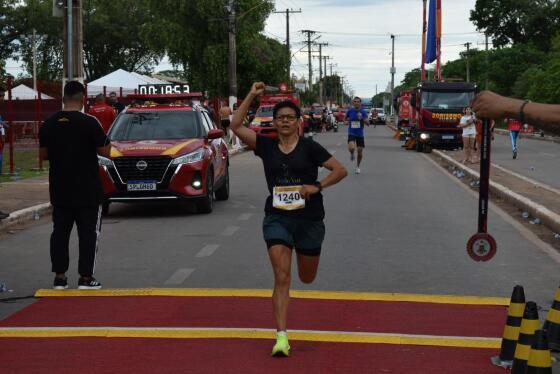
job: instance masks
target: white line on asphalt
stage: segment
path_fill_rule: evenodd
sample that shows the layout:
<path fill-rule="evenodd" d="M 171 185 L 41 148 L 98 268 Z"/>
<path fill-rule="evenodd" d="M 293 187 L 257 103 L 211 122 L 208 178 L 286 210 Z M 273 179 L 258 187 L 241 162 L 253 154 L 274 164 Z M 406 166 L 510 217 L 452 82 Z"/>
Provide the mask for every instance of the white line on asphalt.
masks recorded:
<path fill-rule="evenodd" d="M 489 204 L 490 209 L 501 217 L 505 221 L 515 228 L 523 237 L 532 243 L 551 258 L 557 263 L 560 264 L 560 253 L 550 245 L 542 240 L 535 234 L 517 221 L 497 205 L 490 201 Z M 426 159 L 433 164 L 444 174 L 468 192 L 473 198 L 477 199 L 479 198 L 479 194 L 471 189 L 457 178 L 448 173 L 446 169 L 445 169 L 434 160 L 427 155 L 423 154 Z"/>
<path fill-rule="evenodd" d="M 241 214 L 238 218 L 238 220 L 242 221 L 246 221 L 250 219 L 252 217 L 253 213 L 245 213 Z"/>
<path fill-rule="evenodd" d="M 557 194 L 560 195 L 560 190 L 556 189 L 553 187 L 543 183 L 537 181 L 522 175 L 496 164 L 492 163 L 492 166 L 504 172 L 514 176 L 527 182 L 534 185 L 546 190 Z"/>
<path fill-rule="evenodd" d="M 342 143 L 338 143 L 337 145 L 338 147 L 342 145 Z"/>
<path fill-rule="evenodd" d="M 196 269 L 189 268 L 187 269 L 179 269 L 163 284 L 166 285 L 179 285 L 183 283 Z"/>
<path fill-rule="evenodd" d="M 554 154 L 546 153 L 544 152 L 540 152 L 540 154 L 551 157 L 556 157 L 556 155 Z"/>
<path fill-rule="evenodd" d="M 220 246 L 220 245 L 213 244 L 209 244 L 209 245 L 204 246 L 196 255 L 197 258 L 206 257 L 208 257 L 212 255 Z"/>
<path fill-rule="evenodd" d="M 232 235 L 239 230 L 240 227 L 236 226 L 229 226 L 220 234 L 223 236 L 230 236 Z"/>

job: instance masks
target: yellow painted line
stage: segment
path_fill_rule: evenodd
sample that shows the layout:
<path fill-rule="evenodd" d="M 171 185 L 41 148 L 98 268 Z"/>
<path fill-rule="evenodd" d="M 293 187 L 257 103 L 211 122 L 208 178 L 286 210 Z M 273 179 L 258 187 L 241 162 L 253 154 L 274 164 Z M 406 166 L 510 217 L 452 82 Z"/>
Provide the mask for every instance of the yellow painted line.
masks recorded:
<path fill-rule="evenodd" d="M 72 328 L 51 328 L 35 327 L 27 328 L 15 327 L 13 328 L 0 328 L 0 338 L 66 338 L 87 337 L 110 338 L 136 338 L 159 339 L 274 339 L 275 331 L 271 329 L 232 329 L 210 328 L 112 328 L 103 327 L 93 328 L 88 327 Z M 320 331 L 289 330 L 289 340 L 341 343 L 408 345 L 471 348 L 481 348 L 496 349 L 501 347 L 501 338 L 465 337 L 422 335 L 369 333 Z"/>
<path fill-rule="evenodd" d="M 172 156 L 174 155 L 180 150 L 187 145 L 196 141 L 198 141 L 193 139 L 186 142 L 181 143 L 169 148 L 162 153 L 161 155 L 168 155 Z"/>
<path fill-rule="evenodd" d="M 113 289 L 91 290 L 64 290 L 42 289 L 36 290 L 35 297 L 73 297 L 80 296 L 111 297 L 134 296 L 162 296 L 185 297 L 257 297 L 268 298 L 272 296 L 272 290 L 262 289 L 218 289 L 196 288 L 143 288 L 139 289 Z M 487 305 L 504 306 L 509 306 L 509 298 L 492 297 L 412 294 L 388 293 L 351 292 L 333 291 L 323 291 L 291 290 L 289 295 L 293 298 L 306 299 L 372 301 L 407 302 L 439 303 L 444 304 Z"/>

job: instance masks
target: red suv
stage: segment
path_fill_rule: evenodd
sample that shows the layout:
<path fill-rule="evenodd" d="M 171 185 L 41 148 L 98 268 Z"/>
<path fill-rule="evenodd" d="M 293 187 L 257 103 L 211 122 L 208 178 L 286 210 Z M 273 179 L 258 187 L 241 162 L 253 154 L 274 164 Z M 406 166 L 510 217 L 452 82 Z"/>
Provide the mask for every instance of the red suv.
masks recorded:
<path fill-rule="evenodd" d="M 227 147 L 222 138 L 224 132 L 216 128 L 203 106 L 187 103 L 195 94 L 169 94 L 165 95 L 129 95 L 134 101 L 145 101 L 141 104 L 128 107 L 120 113 L 112 126 L 108 135 L 112 146 L 110 159 L 99 156 L 100 171 L 106 199 L 102 209 L 107 215 L 110 202 L 140 202 L 148 200 L 190 200 L 196 203 L 198 212 L 209 213 L 213 210 L 214 195 L 217 200 L 227 200 L 229 196 L 229 155 Z"/>

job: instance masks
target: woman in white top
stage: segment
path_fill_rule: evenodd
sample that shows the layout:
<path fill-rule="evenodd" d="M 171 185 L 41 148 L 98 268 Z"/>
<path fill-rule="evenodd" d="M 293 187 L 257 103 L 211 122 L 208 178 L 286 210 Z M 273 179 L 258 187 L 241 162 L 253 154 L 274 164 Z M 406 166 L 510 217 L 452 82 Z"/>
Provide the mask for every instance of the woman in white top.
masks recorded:
<path fill-rule="evenodd" d="M 473 159 L 475 153 L 474 149 L 476 132 L 476 119 L 470 107 L 465 107 L 463 111 L 463 115 L 460 120 L 459 126 L 462 130 L 463 143 L 464 157 L 461 163 L 475 163 Z"/>

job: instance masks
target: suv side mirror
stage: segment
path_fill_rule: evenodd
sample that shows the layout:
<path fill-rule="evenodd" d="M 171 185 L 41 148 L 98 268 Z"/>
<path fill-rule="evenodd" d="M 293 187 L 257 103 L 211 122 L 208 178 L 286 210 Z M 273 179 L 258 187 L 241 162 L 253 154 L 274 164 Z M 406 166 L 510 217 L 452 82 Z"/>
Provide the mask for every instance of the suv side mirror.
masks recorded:
<path fill-rule="evenodd" d="M 213 129 L 209 131 L 207 135 L 207 139 L 216 139 L 220 138 L 224 136 L 224 131 L 220 129 Z"/>

